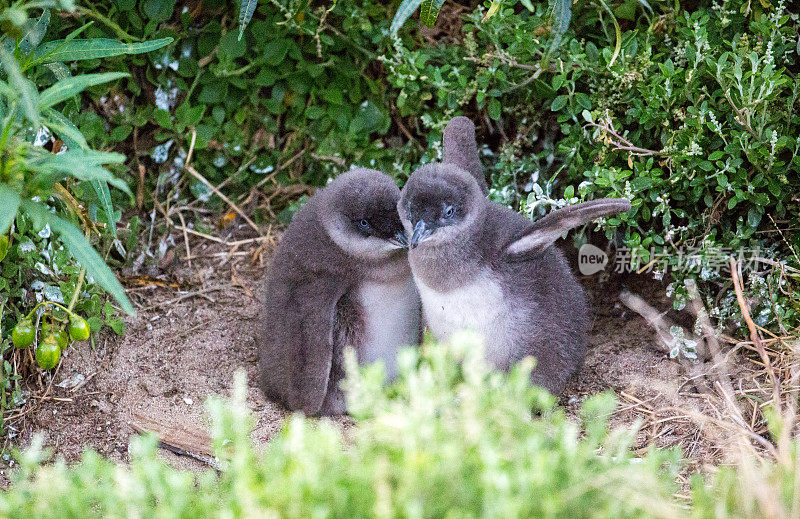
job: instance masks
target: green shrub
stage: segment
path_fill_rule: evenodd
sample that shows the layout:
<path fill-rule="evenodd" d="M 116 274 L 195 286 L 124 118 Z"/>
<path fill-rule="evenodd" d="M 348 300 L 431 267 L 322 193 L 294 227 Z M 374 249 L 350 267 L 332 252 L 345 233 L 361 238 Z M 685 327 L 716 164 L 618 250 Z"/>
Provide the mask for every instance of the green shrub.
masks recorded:
<path fill-rule="evenodd" d="M 124 154 L 94 151 L 72 118 L 65 115 L 69 107 L 80 107 L 80 94 L 90 88 L 107 88 L 106 84 L 130 77 L 127 72 L 72 74 L 67 64 L 77 61 L 144 52 L 162 47 L 172 40 L 167 39 L 130 45 L 114 40 L 100 38 L 86 39 L 80 37 L 88 25 L 77 29 L 64 38 L 45 41 L 51 19 L 50 8 L 73 9 L 71 2 L 18 2 L 0 12 L 0 21 L 4 34 L 0 36 L 0 265 L 0 315 L 3 367 L 0 379 L 0 412 L 4 413 L 8 405 L 20 403 L 19 375 L 8 361 L 12 352 L 9 342 L 16 323 L 37 330 L 35 340 L 14 340 L 17 348 L 49 344 L 52 352 L 56 336 L 62 335 L 61 347 L 66 347 L 66 331 L 69 317 L 76 312 L 88 315 L 91 328 L 96 331 L 105 323 L 121 334 L 122 323 L 113 307 L 99 296 L 101 288 L 113 295 L 123 310 L 132 314 L 133 308 L 120 284 L 104 259 L 92 246 L 93 241 L 124 251 L 116 229 L 121 213 L 112 197 L 110 185 L 130 196 L 128 185 L 109 170 L 125 161 Z M 41 368 L 50 369 L 60 356 L 60 346 L 48 361 L 36 354 Z M 42 11 L 37 18 L 27 19 L 31 10 Z M 83 333 L 71 335 L 76 340 L 87 339 Z M 49 142 L 54 135 L 58 142 Z"/>
<path fill-rule="evenodd" d="M 422 353 L 406 350 L 401 359 L 401 376 L 395 385 L 382 389 L 382 368 L 375 365 L 348 379 L 349 397 L 357 423 L 345 432 L 331 422 L 292 417 L 262 452 L 254 449 L 249 436 L 253 421 L 243 403 L 245 385 L 241 376 L 236 381 L 232 405 L 215 398 L 210 404 L 213 437 L 222 471 L 196 474 L 176 470 L 157 458 L 154 438 L 140 438 L 133 442 L 131 466 L 116 466 L 93 453 L 86 453 L 80 463 L 70 467 L 61 462 L 40 466 L 43 455 L 38 446 L 23 454 L 11 486 L 0 498 L 0 513 L 18 517 L 125 517 L 134 516 L 227 517 L 255 516 L 318 517 L 674 517 L 679 511 L 669 494 L 675 491 L 674 476 L 679 467 L 677 451 L 652 451 L 637 460 L 629 449 L 636 431 L 608 429 L 606 420 L 616 403 L 608 394 L 594 397 L 585 402 L 581 426 L 569 421 L 545 391 L 529 386 L 530 363 L 522 364 L 509 375 L 488 371 L 478 342 L 468 336 L 459 338 L 452 347 L 427 346 Z"/>
<path fill-rule="evenodd" d="M 492 168 L 495 198 L 537 217 L 550 208 L 598 197 L 623 196 L 631 198 L 635 209 L 625 217 L 607 219 L 605 227 L 609 239 L 615 231 L 630 252 L 633 269 L 648 265 L 661 277 L 667 272 L 676 281 L 669 289 L 681 308 L 687 292 L 682 280 L 696 278 L 705 296 L 716 296 L 729 278 L 727 257 L 743 255 L 744 263 L 758 257 L 800 268 L 800 235 L 792 231 L 800 221 L 800 210 L 793 194 L 800 190 L 800 119 L 798 112 L 798 12 L 784 1 L 754 6 L 748 1 L 701 2 L 692 12 L 672 2 L 612 2 L 613 17 L 597 2 L 575 3 L 569 29 L 563 33 L 551 24 L 551 11 L 545 2 L 523 9 L 502 1 L 498 13 L 487 20 L 481 7 L 469 14 L 461 33 L 463 45 L 422 46 L 407 36 L 395 43 L 395 52 L 385 57 L 389 82 L 400 91 L 397 102 L 403 114 L 426 113 L 422 120 L 438 130 L 448 116 L 472 103 L 517 136 L 504 141 Z M 800 299 L 796 294 L 797 272 L 778 267 L 766 270 L 758 261 L 746 267 L 758 325 L 785 330 L 797 328 Z M 731 294 L 725 294 L 718 305 L 707 299 L 720 321 L 738 323 L 741 317 Z M 615 17 L 622 29 L 618 40 Z"/>
<path fill-rule="evenodd" d="M 355 359 L 349 355 L 346 387 L 356 423 L 344 430 L 341 424 L 293 415 L 267 446 L 255 448 L 249 437 L 254 421 L 243 401 L 247 386 L 241 373 L 236 376 L 232 401 L 215 398 L 209 401 L 213 442 L 220 470 L 194 473 L 173 468 L 158 455 L 154 436 L 134 438 L 130 446 L 131 463 L 119 465 L 87 451 L 79 463 L 69 466 L 62 461 L 47 463 L 40 441 L 18 456 L 19 466 L 11 473 L 12 485 L 0 495 L 0 517 L 95 517 L 545 517 L 596 518 L 644 517 L 685 518 L 790 517 L 797 496 L 797 443 L 781 437 L 782 460 L 770 463 L 749 455 L 709 476 L 693 475 L 691 502 L 676 499 L 681 487 L 676 478 L 681 465 L 679 451 L 651 448 L 640 458 L 630 451 L 636 429 L 609 429 L 607 419 L 617 403 L 608 393 L 586 399 L 579 424 L 568 419 L 546 391 L 529 386 L 530 362 L 523 362 L 509 374 L 488 371 L 479 342 L 465 334 L 446 346 L 429 345 L 402 353 L 398 381 L 384 388 L 382 367 L 375 365 L 354 373 Z"/>

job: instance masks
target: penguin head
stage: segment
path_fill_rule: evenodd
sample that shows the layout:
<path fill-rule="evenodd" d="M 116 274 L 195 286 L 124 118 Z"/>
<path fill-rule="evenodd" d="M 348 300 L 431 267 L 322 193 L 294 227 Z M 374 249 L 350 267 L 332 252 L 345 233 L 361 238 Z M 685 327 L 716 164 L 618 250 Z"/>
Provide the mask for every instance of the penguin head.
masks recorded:
<path fill-rule="evenodd" d="M 409 236 L 409 248 L 436 246 L 464 236 L 475 222 L 479 221 L 485 210 L 486 201 L 481 188 L 475 178 L 463 169 L 453 164 L 431 164 L 419 168 L 410 178 L 403 190 L 397 207 L 400 218 Z"/>
<path fill-rule="evenodd" d="M 401 192 L 392 178 L 379 171 L 363 168 L 359 168 L 347 172 L 334 179 L 320 194 L 320 200 L 323 226 L 330 237 L 346 254 L 361 260 L 382 260 L 404 251 L 408 246 L 403 226 L 395 209 Z"/>

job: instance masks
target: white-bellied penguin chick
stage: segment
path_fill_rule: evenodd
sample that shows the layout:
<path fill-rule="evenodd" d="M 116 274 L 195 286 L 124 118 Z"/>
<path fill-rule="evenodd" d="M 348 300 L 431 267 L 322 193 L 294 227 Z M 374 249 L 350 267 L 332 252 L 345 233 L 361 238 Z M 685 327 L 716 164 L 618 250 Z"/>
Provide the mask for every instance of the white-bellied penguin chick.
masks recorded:
<path fill-rule="evenodd" d="M 259 340 L 259 370 L 263 389 L 267 397 L 308 415 L 342 414 L 346 411 L 344 396 L 338 385 L 344 375 L 342 353 L 346 344 L 355 348 L 359 364 L 382 360 L 389 378 L 394 376 L 398 348 L 418 344 L 420 325 L 420 301 L 411 277 L 406 252 L 407 241 L 396 209 L 400 190 L 389 176 L 375 170 L 357 169 L 341 175 L 314 195 L 294 217 L 275 253 L 266 284 L 266 303 Z"/>
<path fill-rule="evenodd" d="M 498 369 L 506 370 L 527 355 L 538 360 L 531 377 L 534 383 L 558 394 L 582 365 L 591 314 L 586 296 L 570 270 L 562 253 L 551 245 L 568 229 L 601 217 L 628 210 L 631 204 L 625 199 L 607 199 L 588 202 L 557 211 L 535 223 L 507 208 L 488 200 L 474 178 L 464 170 L 451 164 L 430 164 L 415 171 L 402 191 L 398 209 L 410 239 L 408 256 L 413 276 L 420 294 L 425 321 L 437 338 L 445 339 L 458 329 L 473 329 L 485 338 L 487 360 Z"/>

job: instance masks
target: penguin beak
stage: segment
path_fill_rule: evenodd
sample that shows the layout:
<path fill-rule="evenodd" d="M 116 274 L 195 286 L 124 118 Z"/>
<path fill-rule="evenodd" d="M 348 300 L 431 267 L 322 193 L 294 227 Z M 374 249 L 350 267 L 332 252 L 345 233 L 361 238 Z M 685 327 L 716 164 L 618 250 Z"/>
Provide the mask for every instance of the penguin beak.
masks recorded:
<path fill-rule="evenodd" d="M 409 244 L 405 234 L 403 231 L 398 231 L 389 241 L 396 245 L 400 248 L 407 249 Z"/>
<path fill-rule="evenodd" d="M 427 227 L 424 220 L 419 220 L 414 226 L 412 235 L 409 244 L 409 248 L 412 249 L 416 247 L 419 243 L 423 241 L 431 235 L 433 231 Z"/>

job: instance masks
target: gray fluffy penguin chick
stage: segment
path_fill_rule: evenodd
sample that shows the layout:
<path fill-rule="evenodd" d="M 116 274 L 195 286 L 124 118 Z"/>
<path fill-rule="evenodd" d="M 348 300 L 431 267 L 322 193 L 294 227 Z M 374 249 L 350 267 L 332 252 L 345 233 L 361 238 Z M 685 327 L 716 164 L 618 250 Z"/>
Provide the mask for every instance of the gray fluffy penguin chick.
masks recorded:
<path fill-rule="evenodd" d="M 484 194 L 488 194 L 488 189 L 478 151 L 476 139 L 475 125 L 471 120 L 463 116 L 456 116 L 449 121 L 444 131 L 443 140 L 443 163 L 453 164 L 470 173 L 475 178 Z"/>
<path fill-rule="evenodd" d="M 342 352 L 346 344 L 354 347 L 360 364 L 383 359 L 389 379 L 394 377 L 398 348 L 418 344 L 420 328 L 420 301 L 411 276 L 406 253 L 407 242 L 396 208 L 400 190 L 389 176 L 375 170 L 357 169 L 342 174 L 314 195 L 295 215 L 275 253 L 266 284 L 266 304 L 258 340 L 260 384 L 268 398 L 307 415 L 332 415 L 346 412 L 345 398 L 338 384 L 344 376 Z"/>
<path fill-rule="evenodd" d="M 561 252 L 551 245 L 568 229 L 598 218 L 630 209 L 629 200 L 607 199 L 588 202 L 557 211 L 534 223 L 518 213 L 487 199 L 475 179 L 464 170 L 451 164 L 431 164 L 417 169 L 403 188 L 398 210 L 410 239 L 408 256 L 413 276 L 420 294 L 425 321 L 437 338 L 443 340 L 459 329 L 473 329 L 484 338 L 488 363 L 504 371 L 528 355 L 537 359 L 531 382 L 558 394 L 583 363 L 591 313 L 587 299 Z"/>

